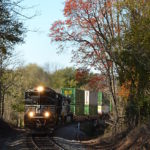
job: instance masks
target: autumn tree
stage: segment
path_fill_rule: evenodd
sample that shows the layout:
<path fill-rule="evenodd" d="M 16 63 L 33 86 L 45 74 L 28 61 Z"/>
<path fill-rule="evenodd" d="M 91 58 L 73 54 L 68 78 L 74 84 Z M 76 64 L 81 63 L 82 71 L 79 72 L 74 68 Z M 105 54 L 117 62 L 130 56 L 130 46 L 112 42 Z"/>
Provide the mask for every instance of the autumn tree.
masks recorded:
<path fill-rule="evenodd" d="M 114 108 L 114 121 L 116 125 L 118 118 L 118 113 L 117 104 L 115 76 L 116 76 L 117 68 L 116 64 L 114 62 L 114 57 L 113 52 L 118 50 L 119 46 L 117 42 L 120 38 L 121 33 L 121 29 L 124 28 L 123 24 L 119 10 L 117 7 L 118 0 L 74 0 L 66 0 L 64 10 L 64 15 L 66 19 L 63 21 L 59 20 L 54 23 L 51 28 L 50 32 L 50 36 L 53 42 L 59 43 L 59 49 L 61 50 L 66 47 L 65 45 L 69 43 L 69 45 L 72 44 L 73 60 L 77 62 L 80 66 L 82 65 L 88 68 L 93 68 L 97 70 L 102 74 L 106 76 L 106 80 L 108 83 L 110 92 L 113 98 L 112 100 Z"/>
<path fill-rule="evenodd" d="M 108 87 L 107 84 L 105 75 L 103 75 L 91 72 L 88 69 L 80 68 L 76 70 L 76 77 L 77 83 L 77 87 L 87 90 L 100 91 L 106 92 L 106 88 Z"/>
<path fill-rule="evenodd" d="M 75 78 L 77 81 L 77 86 L 80 87 L 86 86 L 89 81 L 90 75 L 89 70 L 81 68 L 77 69 L 75 74 Z"/>
<path fill-rule="evenodd" d="M 125 88 L 126 86 L 127 97 L 128 101 L 132 103 L 130 106 L 136 108 L 133 114 L 132 111 L 128 111 L 127 118 L 131 118 L 131 124 L 134 122 L 135 125 L 137 125 L 136 121 L 132 118 L 138 118 L 135 120 L 140 120 L 139 117 L 142 118 L 143 107 L 147 104 L 149 105 L 148 99 L 149 95 L 144 95 L 145 91 L 149 91 L 149 43 L 149 14 L 150 2 L 145 0 L 140 0 L 136 1 L 128 0 L 124 1 L 120 0 L 66 0 L 65 3 L 64 12 L 65 20 L 59 20 L 55 22 L 52 26 L 50 30 L 50 35 L 52 42 L 56 42 L 59 46 L 60 50 L 66 49 L 66 44 L 72 45 L 73 59 L 78 64 L 88 68 L 93 68 L 97 70 L 106 77 L 106 80 L 109 86 L 109 89 L 112 95 L 112 102 L 114 109 L 114 121 L 116 125 L 119 116 L 118 111 L 118 100 L 116 94 L 116 82 L 117 78 L 120 82 L 120 85 Z M 146 99 L 146 103 L 143 99 L 143 95 Z M 148 112 L 145 114 L 149 114 Z"/>

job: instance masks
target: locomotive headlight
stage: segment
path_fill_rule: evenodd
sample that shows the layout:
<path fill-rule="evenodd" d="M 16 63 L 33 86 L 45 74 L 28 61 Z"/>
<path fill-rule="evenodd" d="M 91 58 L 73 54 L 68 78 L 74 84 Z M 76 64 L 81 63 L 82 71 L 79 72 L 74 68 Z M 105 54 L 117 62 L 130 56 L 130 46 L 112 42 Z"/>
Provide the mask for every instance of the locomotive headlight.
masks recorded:
<path fill-rule="evenodd" d="M 46 118 L 50 117 L 50 112 L 46 111 L 44 114 L 44 115 Z"/>
<path fill-rule="evenodd" d="M 38 86 L 37 89 L 38 92 L 43 92 L 44 91 L 44 87 L 42 86 Z"/>
<path fill-rule="evenodd" d="M 30 118 L 34 117 L 34 112 L 32 111 L 31 110 L 28 114 Z"/>

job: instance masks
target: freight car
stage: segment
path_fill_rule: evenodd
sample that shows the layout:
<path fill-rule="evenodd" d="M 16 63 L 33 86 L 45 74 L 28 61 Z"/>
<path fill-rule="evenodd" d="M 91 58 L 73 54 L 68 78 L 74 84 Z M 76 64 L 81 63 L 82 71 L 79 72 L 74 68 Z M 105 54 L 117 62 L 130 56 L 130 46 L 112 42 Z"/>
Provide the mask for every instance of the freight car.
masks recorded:
<path fill-rule="evenodd" d="M 53 128 L 58 122 L 59 121 L 63 121 L 67 118 L 70 118 L 66 120 L 72 120 L 72 114 L 70 111 L 70 99 L 67 97 L 63 96 L 63 95 L 56 92 L 52 89 L 47 87 L 38 86 L 38 87 L 31 89 L 27 90 L 25 93 L 25 110 L 24 121 L 25 127 L 30 128 L 35 128 L 44 127 Z"/>
<path fill-rule="evenodd" d="M 74 115 L 74 118 L 88 118 L 86 117 L 95 118 L 105 116 L 107 116 L 111 111 L 111 97 L 107 95 L 102 92 L 98 91 L 100 92 L 93 91 L 83 90 L 75 88 L 63 88 L 62 87 L 61 92 L 64 96 L 66 96 L 70 97 L 71 100 L 70 105 L 71 111 Z"/>

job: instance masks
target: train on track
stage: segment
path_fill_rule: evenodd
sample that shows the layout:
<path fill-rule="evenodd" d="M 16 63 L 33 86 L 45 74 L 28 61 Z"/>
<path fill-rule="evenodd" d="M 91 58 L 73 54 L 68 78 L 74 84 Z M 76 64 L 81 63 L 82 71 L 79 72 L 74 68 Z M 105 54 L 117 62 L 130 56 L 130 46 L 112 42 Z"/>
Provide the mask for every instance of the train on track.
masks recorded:
<path fill-rule="evenodd" d="M 32 89 L 27 90 L 25 93 L 25 106 L 24 123 L 25 127 L 32 129 L 33 128 L 45 127 L 52 128 L 56 126 L 56 125 L 59 121 L 63 122 L 67 119 L 68 121 L 72 121 L 73 117 L 73 115 L 70 110 L 70 98 L 67 97 L 62 95 L 62 94 L 56 92 L 52 89 L 47 87 L 39 86 Z"/>
<path fill-rule="evenodd" d="M 92 119 L 108 118 L 110 113 L 112 109 L 111 107 L 110 98 L 106 98 L 106 97 L 102 92 L 88 91 L 78 89 L 74 88 L 63 88 L 61 94 L 48 87 L 39 86 L 32 89 L 28 89 L 25 93 L 25 108 L 24 123 L 25 127 L 30 128 L 34 128 L 43 127 L 54 128 L 58 123 L 62 123 L 76 121 L 80 121 Z"/>

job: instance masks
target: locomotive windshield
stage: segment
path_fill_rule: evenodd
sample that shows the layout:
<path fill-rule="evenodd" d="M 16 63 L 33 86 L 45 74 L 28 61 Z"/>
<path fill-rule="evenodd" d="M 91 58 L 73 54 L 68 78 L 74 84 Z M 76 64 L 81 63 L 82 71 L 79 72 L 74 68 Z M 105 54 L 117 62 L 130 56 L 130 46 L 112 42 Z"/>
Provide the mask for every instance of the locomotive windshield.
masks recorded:
<path fill-rule="evenodd" d="M 49 92 L 38 93 L 40 92 L 25 92 L 25 104 L 28 105 L 51 105 L 55 104 L 55 97 L 52 93 L 51 95 Z"/>

